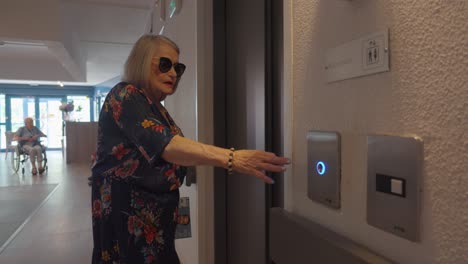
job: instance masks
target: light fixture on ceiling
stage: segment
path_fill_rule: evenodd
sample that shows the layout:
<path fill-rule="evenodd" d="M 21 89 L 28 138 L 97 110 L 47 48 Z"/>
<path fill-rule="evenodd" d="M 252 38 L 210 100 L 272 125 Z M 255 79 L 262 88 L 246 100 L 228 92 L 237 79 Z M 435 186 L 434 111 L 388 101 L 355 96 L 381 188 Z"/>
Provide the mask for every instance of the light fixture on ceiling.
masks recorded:
<path fill-rule="evenodd" d="M 158 9 L 159 11 L 159 19 L 162 21 L 166 20 L 166 0 L 155 0 L 154 3 L 153 8 L 151 12 L 151 24 L 153 23 L 153 19 L 154 11 Z"/>
<path fill-rule="evenodd" d="M 64 87 L 64 84 L 60 81 L 57 82 L 57 83 L 60 87 Z"/>
<path fill-rule="evenodd" d="M 176 14 L 180 13 L 180 12 L 182 8 L 182 0 L 170 0 L 169 7 L 169 17 L 171 18 L 175 16 Z"/>
<path fill-rule="evenodd" d="M 29 46 L 34 46 L 45 47 L 46 45 L 46 44 L 39 42 L 33 42 L 19 41 L 1 40 L 0 41 L 0 46 L 11 45 Z"/>

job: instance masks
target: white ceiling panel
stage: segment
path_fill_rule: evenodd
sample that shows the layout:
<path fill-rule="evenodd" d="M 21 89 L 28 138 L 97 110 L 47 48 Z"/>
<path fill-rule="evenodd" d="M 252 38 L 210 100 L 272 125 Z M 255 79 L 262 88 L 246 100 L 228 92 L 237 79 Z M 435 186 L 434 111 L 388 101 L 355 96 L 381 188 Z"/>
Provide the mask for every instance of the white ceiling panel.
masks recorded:
<path fill-rule="evenodd" d="M 68 50 L 68 56 L 78 65 L 86 65 L 83 74 L 86 78 L 85 82 L 75 82 L 80 84 L 96 85 L 121 74 L 124 62 L 134 42 L 147 31 L 150 20 L 151 9 L 154 5 L 155 0 L 62 0 L 59 7 L 61 19 L 57 28 L 61 28 L 63 36 L 73 36 L 73 46 L 77 50 Z M 77 69 L 66 65 L 68 63 L 74 63 L 69 59 L 66 64 L 52 51 L 45 46 L 26 46 L 13 48 L 0 45 L 0 82 L 7 80 L 13 80 L 49 81 L 53 83 L 59 80 L 67 82 L 77 81 L 76 74 L 70 74 L 70 68 Z M 46 28 L 43 32 L 34 32 L 41 36 L 49 36 Z M 70 41 L 62 45 L 67 49 L 71 48 Z M 0 31 L 0 42 L 9 36 L 2 36 Z M 19 27 L 17 31 L 22 31 L 24 27 Z M 45 37 L 44 42 L 51 41 Z M 2 17 L 0 17 L 0 23 L 2 23 Z M 16 27 L 12 24 L 11 29 Z M 64 39 L 65 42 L 71 39 Z M 76 54 L 81 55 L 76 58 Z"/>
<path fill-rule="evenodd" d="M 134 8 L 147 9 L 151 7 L 155 1 L 153 0 L 62 0 L 63 3 L 73 3 L 84 4 L 103 5 L 108 6 L 119 7 Z"/>
<path fill-rule="evenodd" d="M 68 71 L 64 68 L 62 64 L 47 46 L 29 45 L 18 45 L 6 44 L 0 46 L 0 56 L 1 60 L 0 67 L 0 79 L 29 80 L 71 81 L 74 80 Z"/>
<path fill-rule="evenodd" d="M 87 75 L 88 81 L 97 84 L 120 75 L 122 72 L 125 61 L 133 45 L 106 44 L 94 43 L 86 43 L 86 47 L 88 51 L 87 70 Z"/>
<path fill-rule="evenodd" d="M 101 42 L 122 43 L 134 43 L 139 36 L 145 32 L 145 29 L 150 19 L 150 9 L 140 9 L 115 6 L 88 4 L 69 3 L 63 6 L 68 18 L 71 17 L 74 23 L 72 30 L 78 35 L 81 40 Z"/>

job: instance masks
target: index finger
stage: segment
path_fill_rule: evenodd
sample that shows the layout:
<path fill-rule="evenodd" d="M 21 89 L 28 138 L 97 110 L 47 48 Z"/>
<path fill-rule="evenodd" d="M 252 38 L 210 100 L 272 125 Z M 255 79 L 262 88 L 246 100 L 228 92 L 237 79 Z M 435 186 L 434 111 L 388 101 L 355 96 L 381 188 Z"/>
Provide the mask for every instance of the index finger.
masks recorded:
<path fill-rule="evenodd" d="M 285 157 L 282 157 L 276 156 L 272 158 L 268 161 L 271 163 L 277 165 L 284 165 L 289 164 L 291 163 L 289 159 Z"/>

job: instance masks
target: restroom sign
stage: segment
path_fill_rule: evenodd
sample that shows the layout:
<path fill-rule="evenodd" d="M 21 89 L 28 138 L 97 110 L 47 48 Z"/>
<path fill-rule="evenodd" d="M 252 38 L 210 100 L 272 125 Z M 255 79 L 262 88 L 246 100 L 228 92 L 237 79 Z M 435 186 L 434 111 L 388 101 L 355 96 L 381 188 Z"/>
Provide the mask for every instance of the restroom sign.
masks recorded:
<path fill-rule="evenodd" d="M 379 61 L 380 54 L 379 45 L 378 45 L 376 40 L 369 40 L 367 51 L 367 57 L 366 64 L 369 65 L 378 63 Z"/>
<path fill-rule="evenodd" d="M 388 35 L 388 29 L 387 29 L 352 40 L 334 48 L 327 49 L 325 52 L 325 61 L 323 67 L 327 82 L 332 82 L 383 72 L 389 71 L 389 58 Z"/>

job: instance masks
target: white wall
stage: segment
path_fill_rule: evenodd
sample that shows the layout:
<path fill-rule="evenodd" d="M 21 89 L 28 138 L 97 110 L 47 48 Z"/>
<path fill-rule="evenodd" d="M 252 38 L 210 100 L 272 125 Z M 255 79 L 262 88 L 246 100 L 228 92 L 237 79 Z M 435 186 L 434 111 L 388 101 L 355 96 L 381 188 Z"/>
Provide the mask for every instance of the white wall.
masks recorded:
<path fill-rule="evenodd" d="M 166 24 L 164 34 L 171 38 L 179 45 L 181 52 L 179 60 L 188 66 L 175 94 L 167 98 L 165 103 L 169 112 L 176 122 L 181 128 L 185 136 L 191 139 L 197 139 L 197 117 L 196 104 L 197 94 L 196 71 L 196 16 L 196 1 L 186 1 L 181 14 L 170 25 Z M 176 240 L 176 248 L 182 263 L 198 263 L 198 215 L 197 184 L 190 187 L 186 187 L 184 182 L 184 186 L 180 189 L 181 193 L 181 197 L 189 197 L 190 201 L 192 237 L 190 238 Z"/>
<path fill-rule="evenodd" d="M 468 60 L 468 0 L 415 0 L 411 1 L 397 0 L 321 0 L 296 0 L 286 4 L 285 13 L 285 45 L 286 107 L 286 115 L 293 126 L 287 132 L 292 134 L 292 142 L 285 148 L 293 158 L 293 164 L 287 175 L 286 192 L 286 204 L 288 210 L 306 217 L 331 229 L 399 263 L 468 263 Z M 414 243 L 366 225 L 366 138 L 368 134 L 418 135 L 423 138 L 425 146 L 421 228 L 421 243 Z M 305 134 L 310 129 L 323 130 L 335 130 L 342 133 L 342 208 L 338 211 L 328 209 L 307 199 L 306 154 Z M 362 36 L 386 28 L 390 28 L 390 72 L 363 77 L 327 84 L 323 67 L 325 50 Z"/>
<path fill-rule="evenodd" d="M 163 34 L 169 37 L 179 45 L 181 52 L 179 60 L 185 64 L 187 68 L 179 84 L 177 92 L 173 95 L 167 98 L 165 103 L 170 114 L 181 128 L 184 134 L 188 138 L 208 143 L 212 143 L 212 92 L 211 67 L 212 63 L 211 54 L 211 30 L 211 0 L 194 0 L 192 1 L 183 1 L 182 11 L 172 19 L 167 16 L 165 21 L 155 21 L 155 33 L 159 33 L 160 29 L 164 26 Z M 190 197 L 190 201 L 192 236 L 191 238 L 176 240 L 176 247 L 182 263 L 187 264 L 194 264 L 201 263 L 206 264 L 213 263 L 213 230 L 212 207 L 212 169 L 207 167 L 201 167 L 196 169 L 198 174 L 197 183 L 189 187 L 183 186 L 181 190 L 181 197 Z"/>

